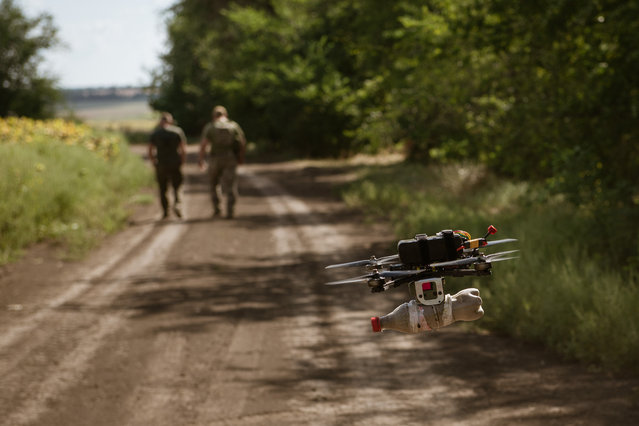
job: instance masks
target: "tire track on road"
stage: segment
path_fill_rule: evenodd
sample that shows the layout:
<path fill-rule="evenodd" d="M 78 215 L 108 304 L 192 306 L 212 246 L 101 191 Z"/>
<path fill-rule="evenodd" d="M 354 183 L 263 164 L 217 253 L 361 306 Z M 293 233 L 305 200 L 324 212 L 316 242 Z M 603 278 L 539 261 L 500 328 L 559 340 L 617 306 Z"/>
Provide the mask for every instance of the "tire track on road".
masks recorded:
<path fill-rule="evenodd" d="M 151 225 L 147 225 L 139 232 L 135 234 L 131 243 L 131 249 L 107 260 L 88 272 L 86 276 L 81 279 L 73 282 L 65 291 L 44 305 L 45 307 L 26 317 L 0 335 L 0 354 L 8 347 L 14 344 L 19 340 L 24 338 L 35 329 L 47 322 L 52 315 L 64 305 L 80 296 L 90 290 L 93 286 L 94 281 L 104 276 L 118 264 L 128 257 L 132 253 L 148 238 L 155 227 Z M 5 370 L 0 361 L 0 375 Z"/>
<path fill-rule="evenodd" d="M 181 223 L 166 223 L 161 225 L 148 225 L 138 235 L 132 249 L 108 261 L 91 275 L 90 279 L 75 283 L 67 290 L 48 304 L 47 308 L 34 314 L 29 321 L 10 329 L 3 339 L 0 367 L 2 389 L 16 388 L 21 390 L 21 394 L 30 396 L 17 405 L 5 401 L 6 394 L 0 400 L 0 406 L 5 405 L 2 411 L 8 414 L 0 420 L 7 425 L 16 426 L 36 422 L 49 408 L 50 402 L 78 381 L 89 366 L 94 355 L 102 346 L 106 338 L 116 332 L 126 322 L 126 312 L 102 312 L 101 307 L 110 306 L 115 299 L 126 290 L 135 276 L 151 267 L 162 263 L 173 245 L 186 229 Z M 63 336 L 45 336 L 34 340 L 31 332 L 45 323 L 49 329 L 55 323 L 58 328 L 69 329 L 70 333 Z M 58 357 L 33 365 L 21 366 L 37 348 L 47 346 L 47 357 Z M 70 314 L 63 309 L 63 305 L 82 300 L 83 311 Z M 51 354 L 51 347 L 62 346 L 64 350 Z M 21 348 L 15 349 L 21 340 L 28 340 Z M 101 281 L 101 285 L 92 285 L 96 281 Z M 60 339 L 61 343 L 54 343 Z"/>
<path fill-rule="evenodd" d="M 307 419 L 321 419 L 321 424 L 363 424 L 371 421 L 371 413 L 375 413 L 375 422 L 379 424 L 396 424 L 398 420 L 395 414 L 380 412 L 379 401 L 384 401 L 384 406 L 390 412 L 410 412 L 415 404 L 419 404 L 422 396 L 413 395 L 401 390 L 390 392 L 382 386 L 387 384 L 370 376 L 389 353 L 400 349 L 417 353 L 424 344 L 423 339 L 398 334 L 374 337 L 366 326 L 365 306 L 353 299 L 353 310 L 331 301 L 332 296 L 317 290 L 325 279 L 323 272 L 312 277 L 313 282 L 301 285 L 299 297 L 307 298 L 315 308 L 312 312 L 296 315 L 286 329 L 287 340 L 292 343 L 290 350 L 291 356 L 308 369 L 306 377 L 302 375 L 298 383 L 294 398 L 290 402 L 291 409 L 308 423 L 315 423 Z M 250 182 L 266 195 L 270 209 L 284 220 L 292 221 L 295 225 L 279 226 L 271 231 L 280 253 L 300 262 L 310 259 L 321 259 L 328 264 L 343 261 L 338 253 L 359 250 L 356 239 L 342 232 L 341 226 L 349 221 L 340 221 L 337 225 L 324 223 L 306 202 L 289 194 L 285 188 L 268 178 L 248 175 Z M 237 418 L 238 422 L 250 424 L 260 419 L 253 415 Z M 264 424 L 277 424 L 277 416 L 268 413 L 263 417 Z M 434 388 L 423 395 L 435 397 L 442 391 L 442 387 Z M 289 418 L 286 413 L 280 413 L 282 421 Z M 344 380 L 348 380 L 349 386 L 339 385 Z"/>
<path fill-rule="evenodd" d="M 282 223 L 271 231 L 279 255 L 288 257 L 293 261 L 303 262 L 303 258 L 323 258 L 332 262 L 339 260 L 336 253 L 349 248 L 354 243 L 338 230 L 337 226 L 323 223 L 304 201 L 289 194 L 285 188 L 268 178 L 251 174 L 244 174 L 251 184 L 265 195 L 270 209 L 280 218 L 280 222 L 291 221 L 294 225 Z M 340 340 L 326 328 L 318 328 L 322 322 L 331 324 L 344 318 L 344 313 L 330 307 L 323 314 L 320 296 L 314 289 L 318 282 L 323 280 L 321 276 L 315 275 L 313 279 L 315 283 L 301 284 L 298 297 L 306 298 L 307 303 L 315 307 L 311 313 L 297 313 L 285 331 L 286 341 L 291 342 L 290 357 L 313 366 L 317 371 L 329 371 L 338 370 L 346 366 L 340 364 L 341 359 L 330 353 L 318 353 L 317 348 L 331 347 Z M 290 402 L 291 410 L 299 414 L 301 418 L 321 418 L 322 424 L 337 424 L 342 413 L 335 404 L 322 404 L 321 402 L 335 394 L 336 390 L 327 378 L 304 378 L 299 382 L 295 398 Z M 265 414 L 263 420 L 269 424 L 276 424 L 278 416 L 283 421 L 290 420 L 290 412 L 275 415 L 271 413 Z M 252 415 L 245 417 L 235 417 L 241 423 L 255 423 L 260 416 Z M 352 313 L 346 313 L 347 319 L 341 328 L 352 328 Z M 373 347 L 368 348 L 370 356 L 382 355 Z M 298 223 L 299 218 L 304 218 L 304 223 Z M 336 349 L 349 351 L 349 347 Z M 329 318 L 321 317 L 328 312 Z"/>

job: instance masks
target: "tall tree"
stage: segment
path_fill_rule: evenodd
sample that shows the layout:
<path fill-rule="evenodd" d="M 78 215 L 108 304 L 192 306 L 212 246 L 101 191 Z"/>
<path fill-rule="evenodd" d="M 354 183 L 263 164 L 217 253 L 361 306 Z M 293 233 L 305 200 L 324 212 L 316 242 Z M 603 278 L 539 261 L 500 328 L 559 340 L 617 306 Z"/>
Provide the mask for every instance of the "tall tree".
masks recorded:
<path fill-rule="evenodd" d="M 52 17 L 45 13 L 31 19 L 25 16 L 21 9 L 15 5 L 13 0 L 1 0 L 0 5 L 0 116 L 15 115 L 26 116 L 36 118 L 43 118 L 53 115 L 53 107 L 60 95 L 55 86 L 55 80 L 42 74 L 38 67 L 42 60 L 40 52 L 53 46 L 58 42 L 56 35 L 57 31 L 53 24 Z"/>
<path fill-rule="evenodd" d="M 483 34 L 500 60 L 500 70 L 495 76 L 494 94 L 508 104 L 501 115 L 492 118 L 498 123 L 490 133 L 495 147 L 499 152 L 493 164 L 514 175 L 546 178 L 553 188 L 564 193 L 577 202 L 636 205 L 639 180 L 635 171 L 639 165 L 639 132 L 636 124 L 639 117 L 639 3 L 613 0 L 513 2 L 492 0 L 490 10 L 498 18 L 484 28 Z"/>
<path fill-rule="evenodd" d="M 169 49 L 162 57 L 162 65 L 153 72 L 153 87 L 157 95 L 152 99 L 151 106 L 158 110 L 170 111 L 188 133 L 196 133 L 210 118 L 210 112 L 215 104 L 229 103 L 227 97 L 216 82 L 225 79 L 232 79 L 232 75 L 222 73 L 220 69 L 226 57 L 234 54 L 235 38 L 229 34 L 227 20 L 222 12 L 232 3 L 249 3 L 266 10 L 270 9 L 269 0 L 251 0 L 235 2 L 228 0 L 179 0 L 167 11 L 166 22 L 168 35 Z M 211 56 L 221 59 L 213 61 L 215 65 L 211 67 Z"/>
<path fill-rule="evenodd" d="M 160 75 L 157 105 L 182 111 L 175 115 L 190 122 L 208 120 L 208 112 L 214 103 L 226 103 L 244 122 L 251 138 L 271 141 L 270 149 L 291 150 L 308 155 L 335 155 L 402 142 L 407 143 L 412 158 L 421 161 L 461 158 L 482 161 L 504 174 L 544 182 L 579 203 L 594 200 L 633 207 L 639 203 L 637 170 L 639 159 L 637 120 L 639 108 L 639 2 L 623 0 L 537 0 L 533 2 L 513 2 L 509 0 L 399 0 L 385 3 L 374 0 L 255 0 L 229 1 L 181 0 L 168 26 L 172 45 Z"/>

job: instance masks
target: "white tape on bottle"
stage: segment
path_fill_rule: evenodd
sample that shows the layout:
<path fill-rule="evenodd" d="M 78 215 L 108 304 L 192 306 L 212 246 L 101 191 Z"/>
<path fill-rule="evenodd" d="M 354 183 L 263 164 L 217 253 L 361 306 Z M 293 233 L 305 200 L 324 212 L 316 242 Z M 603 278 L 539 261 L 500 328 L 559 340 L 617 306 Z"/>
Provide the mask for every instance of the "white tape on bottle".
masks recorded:
<path fill-rule="evenodd" d="M 415 300 L 411 300 L 408 304 L 409 320 L 410 333 L 414 333 L 418 332 L 418 328 L 417 326 L 419 322 L 418 318 L 418 314 L 417 303 Z"/>
<path fill-rule="evenodd" d="M 425 318 L 424 313 L 424 307 L 414 300 L 412 300 L 408 303 L 409 321 L 410 332 L 413 333 L 423 332 L 433 330 L 428 324 Z"/>
<path fill-rule="evenodd" d="M 418 306 L 418 318 L 420 329 L 420 331 L 431 331 L 432 329 L 428 324 L 425 318 L 424 314 L 424 310 L 423 306 Z"/>
<path fill-rule="evenodd" d="M 443 308 L 442 317 L 442 327 L 447 326 L 455 322 L 453 315 L 452 308 L 452 299 L 450 294 L 446 294 Z"/>

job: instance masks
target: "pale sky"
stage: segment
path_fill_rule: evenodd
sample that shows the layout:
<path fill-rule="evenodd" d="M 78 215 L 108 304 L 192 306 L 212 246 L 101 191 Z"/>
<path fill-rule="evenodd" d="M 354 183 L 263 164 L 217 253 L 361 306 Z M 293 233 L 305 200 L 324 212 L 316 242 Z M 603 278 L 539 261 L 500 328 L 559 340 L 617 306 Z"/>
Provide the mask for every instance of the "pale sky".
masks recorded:
<path fill-rule="evenodd" d="M 150 81 L 150 71 L 158 67 L 160 54 L 166 51 L 166 34 L 163 11 L 178 1 L 176 0 L 16 0 L 15 4 L 21 8 L 27 17 L 32 18 L 43 12 L 51 14 L 62 44 L 44 53 L 45 62 L 41 69 L 48 74 L 58 78 L 59 86 L 63 88 L 103 87 L 136 85 L 147 85 Z"/>

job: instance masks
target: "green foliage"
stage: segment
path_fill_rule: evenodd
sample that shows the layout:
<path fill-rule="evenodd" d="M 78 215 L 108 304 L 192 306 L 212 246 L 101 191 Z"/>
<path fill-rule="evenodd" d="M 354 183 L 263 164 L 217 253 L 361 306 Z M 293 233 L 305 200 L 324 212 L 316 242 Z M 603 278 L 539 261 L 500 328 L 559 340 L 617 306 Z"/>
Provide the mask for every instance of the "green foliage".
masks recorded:
<path fill-rule="evenodd" d="M 233 4 L 213 12 L 200 2 L 183 0 L 175 8 L 168 27 L 173 49 L 165 58 L 165 67 L 160 70 L 155 85 L 160 91 L 153 107 L 171 110 L 189 132 L 198 132 L 207 119 L 214 104 L 225 104 L 233 116 L 244 126 L 249 137 L 268 147 L 262 151 L 290 151 L 306 156 L 324 156 L 348 154 L 360 148 L 365 142 L 360 135 L 371 135 L 370 131 L 358 132 L 358 124 L 379 111 L 368 99 L 383 97 L 377 71 L 372 65 L 379 66 L 385 62 L 385 47 L 378 44 L 378 37 L 367 32 L 374 24 L 381 30 L 394 19 L 383 15 L 395 6 L 376 7 L 376 14 L 361 13 L 371 8 L 374 2 L 362 1 L 332 5 L 316 0 L 250 2 L 250 7 Z M 363 36 L 355 37 L 357 27 Z M 370 55 L 371 46 L 378 48 Z"/>
<path fill-rule="evenodd" d="M 496 225 L 501 236 L 519 238 L 518 244 L 507 249 L 520 249 L 520 259 L 497 264 L 493 271 L 493 278 L 450 279 L 448 292 L 453 292 L 453 287 L 464 288 L 473 286 L 480 289 L 486 314 L 478 325 L 545 344 L 568 357 L 615 371 L 631 370 L 637 372 L 636 355 L 639 350 L 639 283 L 634 269 L 625 269 L 623 246 L 637 231 L 636 223 L 624 222 L 604 230 L 597 226 L 598 219 L 591 211 L 576 207 L 559 197 L 540 196 L 546 201 L 538 203 L 540 187 L 497 178 L 483 166 L 466 164 L 423 167 L 400 165 L 365 170 L 359 181 L 344 190 L 344 198 L 353 206 L 360 207 L 376 218 L 389 218 L 395 226 L 397 238 L 409 238 L 418 233 L 434 233 L 442 229 L 459 228 L 469 231 L 474 236 L 482 235 L 488 224 Z"/>
<path fill-rule="evenodd" d="M 456 0 L 345 1 L 295 0 L 213 2 L 182 0 L 174 7 L 168 23 L 171 48 L 157 77 L 157 108 L 172 110 L 188 131 L 199 132 L 214 104 L 225 104 L 263 152 L 294 152 L 308 156 L 338 156 L 360 151 L 373 152 L 399 143 L 405 147 L 411 160 L 426 163 L 462 160 L 480 161 L 502 174 L 544 183 L 550 193 L 561 193 L 574 203 L 597 208 L 602 215 L 616 215 L 625 208 L 627 220 L 637 208 L 639 152 L 637 122 L 639 106 L 639 3 L 619 0 L 546 0 L 531 2 Z"/>
<path fill-rule="evenodd" d="M 521 240 L 522 256 L 508 271 L 496 273 L 493 282 L 486 286 L 486 307 L 491 313 L 487 321 L 491 327 L 531 340 L 540 341 L 571 358 L 602 366 L 613 371 L 627 369 L 638 371 L 632 359 L 639 349 L 639 324 L 635 307 L 639 301 L 639 288 L 636 277 L 605 263 L 605 259 L 592 259 L 591 253 L 596 249 L 592 241 L 565 237 L 572 230 L 582 230 L 589 222 L 569 208 L 562 211 L 554 210 L 552 214 L 534 216 L 530 214 L 521 229 L 526 233 Z M 546 227 L 543 234 L 533 232 L 540 226 Z"/>
<path fill-rule="evenodd" d="M 54 88 L 54 80 L 42 75 L 37 68 L 41 60 L 39 55 L 40 51 L 54 46 L 57 42 L 56 34 L 57 30 L 53 25 L 51 15 L 44 14 L 32 19 L 27 18 L 12 0 L 1 0 L 0 5 L 0 117 L 11 115 L 26 116 L 36 118 L 44 118 L 53 116 L 55 104 L 62 95 Z"/>
<path fill-rule="evenodd" d="M 48 240 L 63 243 L 69 255 L 75 255 L 90 247 L 103 235 L 120 227 L 128 214 L 126 208 L 128 200 L 142 185 L 150 184 L 151 176 L 138 157 L 130 152 L 120 136 L 116 153 L 106 158 L 98 151 L 93 151 L 80 144 L 70 144 L 68 140 L 56 139 L 40 134 L 27 143 L 0 143 L 0 208 L 0 264 L 14 259 L 24 247 L 39 241 Z"/>
<path fill-rule="evenodd" d="M 493 1 L 492 12 L 503 18 L 485 30 L 487 41 L 499 56 L 502 72 L 493 92 L 509 105 L 503 114 L 495 119 L 498 124 L 491 135 L 502 155 L 495 155 L 491 164 L 516 175 L 546 178 L 551 189 L 567 194 L 576 202 L 595 202 L 602 205 L 619 202 L 629 205 L 636 192 L 636 176 L 633 172 L 639 161 L 639 151 L 635 142 L 639 134 L 631 123 L 637 120 L 637 95 L 639 89 L 637 36 L 639 7 L 635 2 L 608 1 L 560 2 L 520 3 Z"/>
<path fill-rule="evenodd" d="M 358 152 L 372 153 L 392 147 L 405 148 L 409 160 L 417 164 L 480 163 L 500 176 L 530 182 L 538 188 L 535 203 L 545 203 L 557 196 L 572 204 L 599 232 L 601 244 L 617 265 L 639 265 L 639 248 L 632 238 L 618 238 L 619 234 L 636 235 L 639 216 L 639 126 L 639 3 L 620 0 L 543 0 L 532 2 L 457 0 L 340 1 L 290 0 L 219 2 L 181 0 L 168 20 L 171 47 L 158 78 L 156 106 L 173 111 L 186 129 L 198 134 L 214 104 L 225 104 L 261 153 L 290 153 L 306 156 L 343 156 Z"/>

